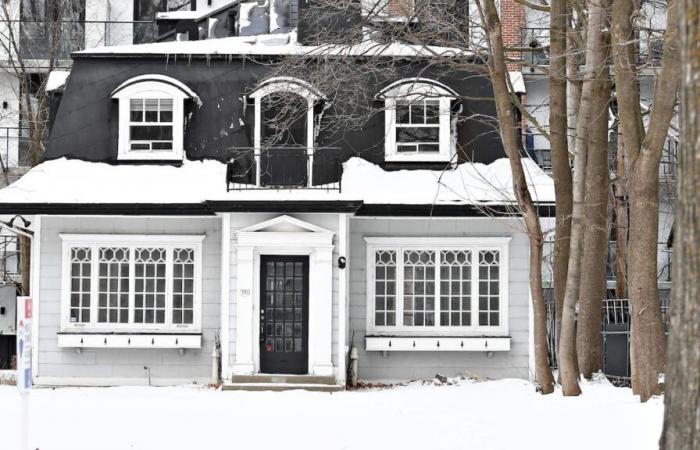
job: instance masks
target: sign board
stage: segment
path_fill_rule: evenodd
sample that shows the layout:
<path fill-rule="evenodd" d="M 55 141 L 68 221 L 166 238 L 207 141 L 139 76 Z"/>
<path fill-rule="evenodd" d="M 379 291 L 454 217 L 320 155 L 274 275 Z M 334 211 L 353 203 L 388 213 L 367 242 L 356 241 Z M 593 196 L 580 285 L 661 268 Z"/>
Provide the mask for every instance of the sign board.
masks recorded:
<path fill-rule="evenodd" d="M 31 364 L 32 358 L 32 350 L 31 346 L 32 336 L 32 299 L 29 297 L 17 297 L 17 351 L 16 364 L 17 368 L 16 381 L 18 390 L 22 393 L 31 389 L 32 385 L 32 368 Z"/>

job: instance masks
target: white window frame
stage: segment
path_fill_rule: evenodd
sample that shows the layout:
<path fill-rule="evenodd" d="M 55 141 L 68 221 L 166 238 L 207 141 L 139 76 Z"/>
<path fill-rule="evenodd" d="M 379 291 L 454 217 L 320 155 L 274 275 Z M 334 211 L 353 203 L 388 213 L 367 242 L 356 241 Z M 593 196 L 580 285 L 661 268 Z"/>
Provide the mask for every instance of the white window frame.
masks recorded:
<path fill-rule="evenodd" d="M 509 237 L 365 237 L 367 253 L 366 265 L 367 281 L 367 334 L 379 336 L 508 336 L 508 308 L 509 302 L 508 285 Z M 403 250 L 429 250 L 435 252 L 435 326 L 403 326 Z M 471 251 L 472 272 L 471 277 L 471 311 L 472 317 L 470 326 L 439 326 L 440 302 L 440 252 L 444 250 L 466 250 Z M 499 326 L 478 326 L 478 265 L 478 252 L 482 250 L 496 250 L 500 252 L 499 257 L 500 266 L 499 275 Z M 396 326 L 378 326 L 374 325 L 375 307 L 375 254 L 377 250 L 396 250 Z"/>
<path fill-rule="evenodd" d="M 456 93 L 445 85 L 434 80 L 422 78 L 411 78 L 397 81 L 381 91 L 378 97 L 384 99 L 385 103 L 385 161 L 390 162 L 409 162 L 413 161 L 428 162 L 448 162 L 452 160 L 456 151 L 452 137 L 451 103 L 456 97 Z M 398 152 L 396 137 L 396 108 L 397 102 L 417 102 L 430 99 L 439 100 L 439 151 L 427 153 L 406 153 Z"/>
<path fill-rule="evenodd" d="M 180 161 L 184 160 L 184 101 L 193 96 L 178 84 L 163 81 L 145 80 L 135 82 L 119 88 L 113 93 L 112 98 L 119 101 L 119 123 L 118 160 L 147 160 Z M 172 150 L 131 150 L 130 127 L 130 105 L 132 99 L 171 99 L 173 102 L 172 121 L 173 135 Z"/>
<path fill-rule="evenodd" d="M 59 234 L 62 241 L 61 297 L 61 332 L 115 332 L 138 333 L 201 333 L 202 299 L 202 243 L 205 235 L 115 235 L 93 234 Z M 98 249 L 103 247 L 117 247 L 128 248 L 133 256 L 133 248 L 166 248 L 166 296 L 165 324 L 141 324 L 133 323 L 134 311 L 134 298 L 135 258 L 129 258 L 129 323 L 98 323 L 99 261 Z M 173 250 L 177 248 L 194 248 L 194 273 L 193 324 L 172 324 L 173 290 Z M 91 248 L 90 318 L 90 322 L 86 323 L 70 322 L 71 256 L 71 248 Z"/>

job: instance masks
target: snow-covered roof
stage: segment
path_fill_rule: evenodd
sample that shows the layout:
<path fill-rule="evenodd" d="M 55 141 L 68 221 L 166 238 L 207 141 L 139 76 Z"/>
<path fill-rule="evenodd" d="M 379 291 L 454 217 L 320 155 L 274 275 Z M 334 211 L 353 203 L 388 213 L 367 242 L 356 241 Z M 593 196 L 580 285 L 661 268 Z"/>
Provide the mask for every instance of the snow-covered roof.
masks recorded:
<path fill-rule="evenodd" d="M 149 204 L 198 204 L 208 201 L 316 201 L 349 200 L 362 201 L 366 204 L 404 204 L 408 205 L 439 204 L 449 205 L 508 204 L 514 201 L 509 163 L 507 159 L 500 159 L 490 164 L 466 163 L 459 165 L 457 169 L 444 171 L 424 170 L 387 171 L 361 158 L 352 158 L 345 163 L 342 179 L 342 191 L 315 189 L 256 189 L 227 191 L 225 187 L 226 164 L 214 160 L 196 161 L 186 160 L 180 167 L 165 165 L 114 165 L 62 158 L 45 162 L 33 168 L 19 180 L 0 191 L 0 204 L 99 204 L 122 203 Z M 544 203 L 554 202 L 553 181 L 532 161 L 526 158 L 523 162 L 534 199 Z"/>
<path fill-rule="evenodd" d="M 361 158 L 352 158 L 345 163 L 342 181 L 343 192 L 349 193 L 369 204 L 499 204 L 515 202 L 509 159 L 498 159 L 490 164 L 472 163 L 463 163 L 453 170 L 438 171 L 434 170 L 409 170 L 387 171 Z M 523 159 L 523 164 L 533 198 L 537 202 L 546 203 L 555 202 L 553 181 L 532 159 Z"/>
<path fill-rule="evenodd" d="M 51 92 L 59 90 L 64 88 L 70 75 L 70 71 L 56 70 L 52 70 L 48 75 L 45 88 L 46 92 Z"/>
<path fill-rule="evenodd" d="M 208 14 L 211 11 L 205 10 L 194 11 L 188 10 L 177 10 L 179 11 L 159 12 L 156 15 L 156 19 L 161 20 L 174 20 L 189 19 L 196 20 Z"/>
<path fill-rule="evenodd" d="M 298 44 L 296 37 L 296 31 L 286 33 L 242 36 L 192 41 L 177 41 L 95 48 L 88 49 L 75 53 L 79 55 L 127 55 L 131 54 L 136 55 L 148 54 L 159 55 L 244 55 L 349 56 L 384 56 L 403 57 L 432 56 L 448 57 L 469 54 L 463 50 L 445 47 L 414 45 L 399 43 L 380 43 L 368 40 L 354 45 L 323 45 L 311 46 Z"/>

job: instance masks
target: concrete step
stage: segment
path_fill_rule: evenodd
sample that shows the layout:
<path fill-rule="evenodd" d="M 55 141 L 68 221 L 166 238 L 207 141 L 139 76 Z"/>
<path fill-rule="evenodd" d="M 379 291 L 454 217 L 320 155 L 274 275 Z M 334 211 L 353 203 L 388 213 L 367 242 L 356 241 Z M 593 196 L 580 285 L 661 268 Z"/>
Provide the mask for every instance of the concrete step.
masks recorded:
<path fill-rule="evenodd" d="M 224 391 L 275 391 L 275 392 L 291 390 L 303 390 L 321 392 L 336 392 L 344 390 L 344 386 L 337 385 L 306 383 L 252 383 L 236 382 L 234 383 L 224 383 L 222 387 Z"/>
<path fill-rule="evenodd" d="M 278 375 L 258 374 L 253 375 L 233 375 L 231 381 L 232 384 L 246 383 L 259 384 L 292 384 L 327 385 L 334 386 L 336 383 L 335 377 L 331 376 L 301 375 L 292 375 L 282 374 Z"/>

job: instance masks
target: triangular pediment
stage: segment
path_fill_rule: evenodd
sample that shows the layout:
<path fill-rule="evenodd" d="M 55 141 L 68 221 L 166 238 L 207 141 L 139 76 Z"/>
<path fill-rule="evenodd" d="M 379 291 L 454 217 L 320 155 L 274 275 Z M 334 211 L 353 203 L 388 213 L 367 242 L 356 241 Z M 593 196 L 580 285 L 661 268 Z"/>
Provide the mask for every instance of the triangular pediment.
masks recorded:
<path fill-rule="evenodd" d="M 295 218 L 287 215 L 283 215 L 239 230 L 238 233 L 249 232 L 291 232 L 324 233 L 333 233 L 330 231 L 318 226 Z"/>

